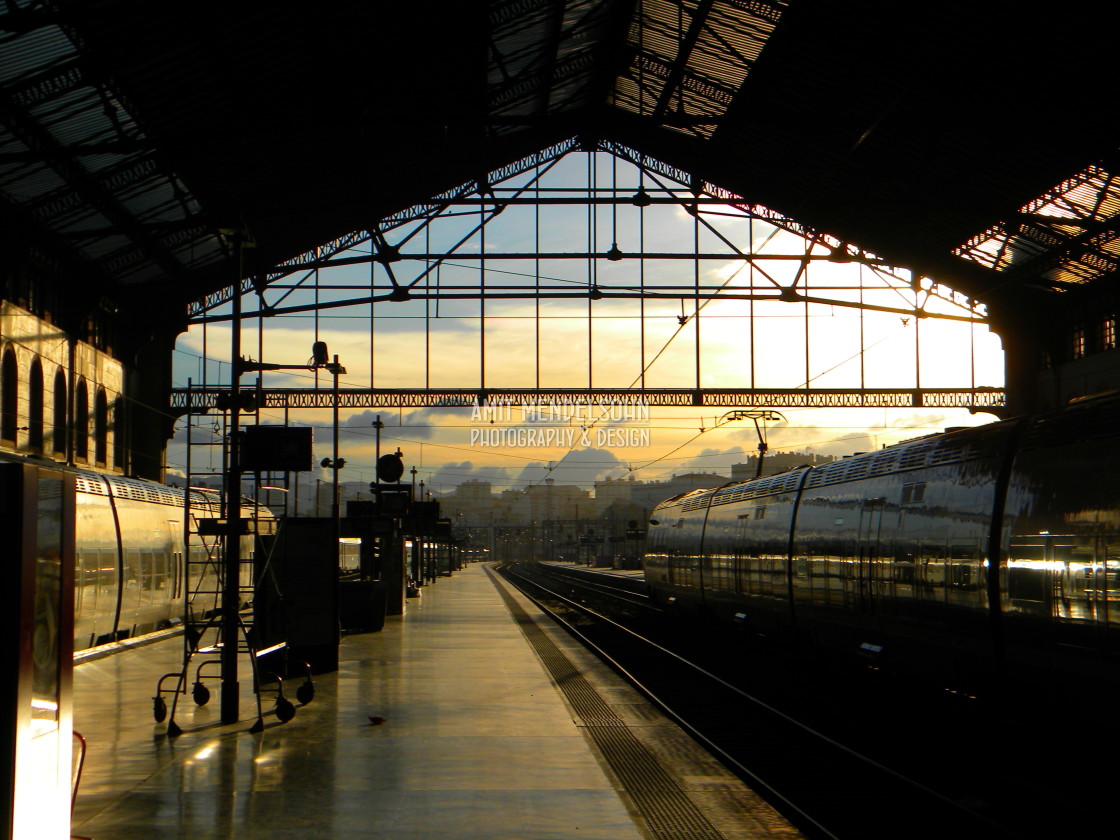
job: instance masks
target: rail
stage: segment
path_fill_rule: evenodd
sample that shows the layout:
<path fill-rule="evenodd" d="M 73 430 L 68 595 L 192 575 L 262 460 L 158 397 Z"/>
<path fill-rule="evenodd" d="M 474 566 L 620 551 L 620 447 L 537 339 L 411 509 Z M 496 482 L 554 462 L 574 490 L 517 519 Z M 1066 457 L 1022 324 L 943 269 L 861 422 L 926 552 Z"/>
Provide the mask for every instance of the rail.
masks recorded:
<path fill-rule="evenodd" d="M 957 836 L 1018 837 L 1016 833 L 972 808 L 848 746 L 644 634 L 626 626 L 584 602 L 590 598 L 571 597 L 538 580 L 522 565 L 503 567 L 502 574 L 559 623 L 625 677 L 807 835 L 826 840 L 847 840 L 854 837 L 906 837 L 919 840 Z"/>

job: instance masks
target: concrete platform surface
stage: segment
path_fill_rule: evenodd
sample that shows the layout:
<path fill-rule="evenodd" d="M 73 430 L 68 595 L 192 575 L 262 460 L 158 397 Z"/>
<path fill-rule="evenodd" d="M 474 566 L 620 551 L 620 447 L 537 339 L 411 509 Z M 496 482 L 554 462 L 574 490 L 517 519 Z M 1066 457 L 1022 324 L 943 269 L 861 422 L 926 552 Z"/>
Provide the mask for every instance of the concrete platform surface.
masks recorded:
<path fill-rule="evenodd" d="M 772 810 L 613 673 L 540 614 L 521 596 L 507 591 L 483 566 L 473 565 L 422 590 L 422 598 L 409 600 L 405 616 L 388 619 L 384 631 L 343 637 L 339 672 L 315 677 L 316 697 L 284 725 L 267 713 L 263 733 L 249 733 L 256 716 L 247 663 L 242 665 L 242 721 L 228 726 L 219 723 L 218 680 L 209 680 L 214 699 L 202 707 L 181 696 L 177 721 L 185 732 L 174 739 L 152 717 L 152 699 L 159 676 L 179 668 L 182 641 L 170 640 L 83 663 L 75 667 L 75 729 L 88 740 L 86 764 L 75 805 L 73 832 L 99 840 L 130 838 L 370 838 L 462 840 L 624 840 L 666 837 L 701 837 L 731 840 L 798 836 Z M 648 761 L 663 769 L 665 791 L 628 790 L 628 770 L 611 764 L 591 723 L 582 719 L 555 678 L 557 660 L 572 671 L 562 682 L 584 681 L 610 712 L 612 738 L 621 729 Z M 700 817 L 684 827 L 663 825 L 647 811 L 648 800 L 677 796 Z M 559 652 L 548 667 L 540 655 L 542 641 Z M 298 680 L 290 680 L 285 694 L 294 702 Z"/>

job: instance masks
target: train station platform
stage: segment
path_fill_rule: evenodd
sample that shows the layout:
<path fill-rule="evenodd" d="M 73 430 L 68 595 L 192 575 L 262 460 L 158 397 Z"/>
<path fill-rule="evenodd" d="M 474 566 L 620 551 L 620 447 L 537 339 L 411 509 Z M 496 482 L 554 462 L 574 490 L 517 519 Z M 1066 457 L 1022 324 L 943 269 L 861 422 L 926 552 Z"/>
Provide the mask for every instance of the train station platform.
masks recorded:
<path fill-rule="evenodd" d="M 249 732 L 257 716 L 247 674 L 242 673 L 242 721 L 222 726 L 216 698 L 203 707 L 181 696 L 177 720 L 184 733 L 173 739 L 151 714 L 157 678 L 180 667 L 181 640 L 173 639 L 84 662 L 75 667 L 75 726 L 89 746 L 74 810 L 72 833 L 98 840 L 159 837 L 208 838 L 392 838 L 396 840 L 630 840 L 640 838 L 701 838 L 737 840 L 799 836 L 770 808 L 621 679 L 482 565 L 472 565 L 428 587 L 380 632 L 344 636 L 339 671 L 315 677 L 316 696 L 286 724 L 267 714 L 263 733 Z"/>

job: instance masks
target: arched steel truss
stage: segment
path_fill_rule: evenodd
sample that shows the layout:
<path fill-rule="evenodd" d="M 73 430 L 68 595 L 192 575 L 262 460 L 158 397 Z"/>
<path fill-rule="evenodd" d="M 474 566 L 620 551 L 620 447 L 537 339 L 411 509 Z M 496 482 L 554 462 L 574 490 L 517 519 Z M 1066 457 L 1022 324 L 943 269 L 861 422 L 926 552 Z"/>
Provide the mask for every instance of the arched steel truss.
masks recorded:
<path fill-rule="evenodd" d="M 433 383 L 428 359 L 420 387 L 387 387 L 371 372 L 369 388 L 340 388 L 337 403 L 344 408 L 410 407 L 471 404 L 489 398 L 516 403 L 545 394 L 564 399 L 641 394 L 648 405 L 747 407 L 965 407 L 993 411 L 1004 404 L 1002 387 L 977 383 L 974 373 L 954 388 L 923 388 L 917 343 L 921 321 L 936 320 L 984 326 L 985 307 L 933 280 L 886 264 L 881 258 L 613 141 L 572 138 L 384 219 L 374 228 L 352 233 L 195 302 L 188 310 L 192 325 L 256 319 L 262 333 L 271 319 L 367 306 L 370 320 L 370 369 L 377 370 L 372 334 L 376 320 L 409 305 L 422 307 L 426 350 L 440 305 L 477 304 L 478 381 Z M 749 301 L 752 321 L 756 305 L 795 305 L 804 311 L 804 373 L 795 387 L 763 388 L 755 376 L 756 338 L 750 325 L 750 377 L 715 389 L 701 377 L 701 325 L 710 302 Z M 889 314 L 913 325 L 915 372 L 896 387 L 869 387 L 861 370 L 857 387 L 815 387 L 810 362 L 810 307 Z M 594 376 L 592 328 L 597 306 L 625 300 L 640 302 L 643 324 L 648 304 L 680 301 L 679 324 L 669 341 L 689 329 L 696 377 L 689 387 L 658 387 L 645 373 L 660 352 L 645 346 L 645 327 L 641 332 L 640 371 L 627 388 L 607 387 Z M 536 375 L 531 387 L 494 378 L 495 361 L 486 361 L 488 326 L 497 322 L 492 308 L 511 301 L 534 301 L 537 308 Z M 553 382 L 541 372 L 541 302 L 583 306 L 587 321 L 586 381 Z M 671 208 L 693 231 L 691 248 L 648 247 L 645 218 L 648 208 Z M 496 248 L 487 244 L 487 231 L 506 212 L 535 214 L 534 248 Z M 586 229 L 564 240 L 572 249 L 541 248 L 541 208 L 580 210 Z M 334 405 L 334 395 L 317 389 L 260 388 L 264 407 L 305 408 Z M 858 265 L 858 283 L 811 282 L 811 266 Z M 584 155 L 586 182 L 556 186 L 548 180 L 554 166 Z M 203 380 L 188 403 L 185 390 L 172 395 L 175 409 L 197 411 L 211 407 L 217 390 Z M 453 240 L 432 249 L 433 229 L 450 221 L 457 227 Z M 673 266 L 674 282 L 648 280 L 647 265 Z M 638 235 L 619 236 L 619 214 L 638 219 Z M 745 237 L 728 233 L 729 218 L 749 229 Z M 788 233 L 783 249 L 767 247 L 777 233 Z M 625 267 L 631 273 L 620 282 L 613 266 Z M 356 281 L 353 266 L 366 266 L 369 271 Z M 245 296 L 244 304 L 230 308 L 234 295 Z M 712 278 L 719 265 L 728 276 Z M 541 272 L 541 264 L 564 268 Z M 339 281 L 335 269 L 350 271 Z"/>
<path fill-rule="evenodd" d="M 495 406 L 570 405 L 574 406 L 623 405 L 634 402 L 648 407 L 669 408 L 944 408 L 963 408 L 996 412 L 1006 403 L 1003 388 L 978 387 L 970 389 L 747 389 L 725 390 L 703 389 L 600 389 L 584 390 L 545 388 L 541 389 L 499 389 L 480 392 L 461 389 L 349 389 L 309 388 L 242 389 L 260 398 L 256 405 L 265 410 L 286 410 L 336 407 L 347 409 L 431 408 L 470 408 L 476 406 Z M 219 398 L 229 393 L 228 387 L 177 389 L 173 394 L 172 407 L 177 414 L 205 413 L 218 407 Z"/>
<path fill-rule="evenodd" d="M 593 261 L 638 259 L 722 261 L 739 258 L 758 267 L 772 261 L 816 262 L 858 262 L 875 271 L 877 289 L 892 284 L 914 287 L 921 280 L 858 248 L 641 153 L 612 141 L 600 140 L 590 144 L 573 137 L 434 198 L 384 218 L 376 228 L 354 232 L 284 262 L 267 274 L 245 278 L 238 287 L 228 286 L 191 304 L 187 310 L 192 322 L 229 320 L 231 315 L 215 314 L 236 292 L 258 295 L 259 310 L 241 312 L 244 319 L 410 299 L 533 299 L 543 297 L 593 299 L 654 297 L 774 300 L 851 306 L 853 302 L 821 294 L 806 295 L 795 282 L 784 286 L 775 280 L 767 292 L 732 285 L 698 292 L 695 286 L 651 289 L 612 288 L 600 285 L 585 289 L 539 283 L 523 287 L 471 287 L 426 291 L 422 282 L 446 261 L 472 259 L 485 262 L 528 259 Z M 422 239 L 423 227 L 465 209 L 478 214 L 481 220 L 460 245 L 510 206 L 566 205 L 593 207 L 670 205 L 682 208 L 724 243 L 727 249 L 704 253 L 663 252 L 652 250 L 625 252 L 614 246 L 596 251 L 467 253 L 456 248 L 437 253 L 403 249 L 407 243 Z M 607 153 L 638 168 L 644 179 L 639 191 L 622 194 L 616 189 L 589 188 L 585 194 L 542 194 L 533 188 L 550 166 L 574 151 Z M 705 220 L 702 208 L 733 208 L 747 217 L 797 235 L 819 246 L 814 253 L 760 253 L 731 242 Z M 386 282 L 374 286 L 372 293 L 314 304 L 284 305 L 293 290 L 311 288 L 317 269 L 373 263 L 386 267 Z M 917 316 L 983 322 L 982 305 L 932 281 L 921 288 L 926 301 L 907 306 L 884 307 L 863 303 L 858 308 Z M 398 279 L 391 266 L 402 261 L 423 261 L 424 269 L 409 279 Z M 925 305 L 933 297 L 961 310 L 957 314 L 931 311 Z M 519 175 L 536 171 L 534 178 L 515 186 L 502 186 Z M 389 241 L 392 233 L 419 221 L 401 240 Z M 355 249 L 373 244 L 369 253 L 354 254 Z M 265 297 L 269 291 L 277 293 L 270 302 Z"/>

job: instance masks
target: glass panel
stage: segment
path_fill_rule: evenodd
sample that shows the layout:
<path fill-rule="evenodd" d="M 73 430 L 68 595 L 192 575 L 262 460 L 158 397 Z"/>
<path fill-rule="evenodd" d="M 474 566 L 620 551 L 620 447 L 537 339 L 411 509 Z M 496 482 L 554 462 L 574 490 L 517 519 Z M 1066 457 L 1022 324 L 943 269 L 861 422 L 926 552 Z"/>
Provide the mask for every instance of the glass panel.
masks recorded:
<path fill-rule="evenodd" d="M 32 709 L 33 731 L 36 735 L 57 727 L 61 700 L 59 627 L 62 617 L 61 555 L 62 545 L 62 483 L 57 479 L 39 479 L 39 498 L 36 533 L 36 556 L 32 651 Z"/>

